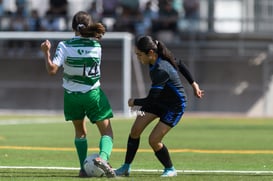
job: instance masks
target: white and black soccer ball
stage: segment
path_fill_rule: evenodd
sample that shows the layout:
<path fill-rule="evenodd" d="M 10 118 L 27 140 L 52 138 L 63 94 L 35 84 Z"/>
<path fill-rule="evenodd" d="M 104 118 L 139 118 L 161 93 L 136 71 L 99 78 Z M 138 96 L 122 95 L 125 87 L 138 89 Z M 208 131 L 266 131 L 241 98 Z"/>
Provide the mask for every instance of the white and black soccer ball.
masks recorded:
<path fill-rule="evenodd" d="M 92 177 L 100 177 L 104 176 L 104 171 L 100 168 L 95 165 L 94 164 L 93 158 L 94 159 L 100 156 L 98 155 L 100 154 L 93 154 L 91 155 L 90 155 L 85 159 L 84 164 L 84 168 L 87 175 L 87 176 Z"/>

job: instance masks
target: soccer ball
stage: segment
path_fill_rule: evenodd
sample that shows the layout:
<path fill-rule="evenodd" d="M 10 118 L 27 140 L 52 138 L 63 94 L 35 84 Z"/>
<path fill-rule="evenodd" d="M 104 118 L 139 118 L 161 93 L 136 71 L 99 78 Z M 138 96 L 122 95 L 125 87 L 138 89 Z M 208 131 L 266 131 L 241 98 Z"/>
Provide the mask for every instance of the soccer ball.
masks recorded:
<path fill-rule="evenodd" d="M 84 164 L 84 168 L 87 175 L 87 176 L 94 177 L 102 177 L 104 175 L 104 171 L 100 168 L 95 165 L 94 164 L 93 159 L 97 158 L 98 156 L 99 158 L 99 154 L 93 154 L 89 156 L 85 159 Z"/>

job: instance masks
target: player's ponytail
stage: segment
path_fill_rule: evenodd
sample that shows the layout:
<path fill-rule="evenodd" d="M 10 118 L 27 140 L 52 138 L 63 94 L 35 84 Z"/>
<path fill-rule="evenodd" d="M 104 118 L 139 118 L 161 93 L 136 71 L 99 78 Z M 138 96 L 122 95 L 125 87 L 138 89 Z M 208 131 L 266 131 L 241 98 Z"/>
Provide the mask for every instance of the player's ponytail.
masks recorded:
<path fill-rule="evenodd" d="M 151 50 L 155 51 L 158 55 L 160 57 L 164 60 L 167 61 L 172 65 L 187 79 L 190 84 L 192 84 L 194 81 L 193 77 L 190 72 L 186 65 L 184 64 L 182 60 L 176 60 L 171 51 L 167 48 L 163 42 L 157 40 L 153 40 L 152 37 L 148 36 L 143 36 L 136 39 L 136 47 L 141 51 L 147 54 L 147 53 Z"/>
<path fill-rule="evenodd" d="M 105 31 L 106 31 L 104 26 L 100 23 L 94 23 L 91 16 L 87 12 L 83 11 L 79 11 L 79 12 L 75 14 L 72 20 L 72 28 L 73 30 L 78 32 L 84 37 L 91 37 L 99 39 L 104 35 Z"/>
<path fill-rule="evenodd" d="M 192 84 L 194 81 L 193 77 L 190 72 L 186 65 L 184 63 L 181 59 L 177 60 L 176 59 L 173 55 L 171 51 L 164 45 L 165 44 L 159 41 L 157 42 L 155 41 L 157 45 L 158 49 L 158 55 L 164 59 L 169 61 L 181 74 L 185 77 L 190 84 Z"/>
<path fill-rule="evenodd" d="M 96 24 L 92 24 L 87 27 L 83 29 L 81 29 L 79 30 L 80 34 L 84 37 L 93 37 L 99 39 L 101 39 L 105 32 L 105 27 L 100 23 L 94 23 Z"/>
<path fill-rule="evenodd" d="M 169 63 L 173 65 L 176 69 L 178 68 L 176 62 L 175 63 L 175 58 L 172 53 L 165 45 L 163 42 L 155 40 L 155 41 L 157 45 L 157 52 L 159 56 L 160 57 L 165 60 L 169 61 Z"/>

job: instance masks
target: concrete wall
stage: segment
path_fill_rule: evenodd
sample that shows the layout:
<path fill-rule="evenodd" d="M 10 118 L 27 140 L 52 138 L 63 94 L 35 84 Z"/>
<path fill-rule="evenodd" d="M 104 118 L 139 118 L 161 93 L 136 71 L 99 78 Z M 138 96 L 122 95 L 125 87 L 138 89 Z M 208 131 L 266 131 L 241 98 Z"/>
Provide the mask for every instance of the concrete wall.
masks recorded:
<path fill-rule="evenodd" d="M 246 41 L 242 44 L 236 40 L 232 41 L 220 40 L 198 40 L 195 42 L 185 41 L 175 45 L 167 45 L 178 58 L 184 58 L 199 85 L 205 90 L 205 97 L 201 101 L 194 97 L 191 88 L 183 77 L 182 77 L 188 96 L 188 111 L 217 112 L 228 112 L 242 113 L 252 115 L 263 115 L 265 102 L 259 103 L 264 97 L 266 85 L 272 85 L 272 79 L 267 79 L 273 75 L 273 69 L 269 69 L 265 74 L 265 62 L 272 61 L 272 57 L 268 53 L 268 42 Z M 3 41 L 0 50 L 1 56 L 0 65 L 1 69 L 0 74 L 0 109 L 23 109 L 38 110 L 42 109 L 51 110 L 63 110 L 63 96 L 61 72 L 56 76 L 52 77 L 45 72 L 44 62 L 39 49 L 40 42 L 33 43 L 27 42 L 15 42 L 12 46 L 11 42 Z M 109 98 L 113 109 L 117 112 L 122 111 L 122 50 L 121 43 L 117 41 L 103 41 L 102 85 L 102 87 Z M 139 97 L 142 92 L 147 92 L 150 85 L 147 66 L 139 65 L 141 69 L 140 72 L 133 65 L 132 72 L 132 97 Z M 144 90 L 140 90 L 136 80 L 136 75 L 142 75 L 144 80 Z M 272 86 L 267 86 L 269 91 L 268 96 L 272 95 Z M 261 56 L 264 60 L 258 61 Z"/>

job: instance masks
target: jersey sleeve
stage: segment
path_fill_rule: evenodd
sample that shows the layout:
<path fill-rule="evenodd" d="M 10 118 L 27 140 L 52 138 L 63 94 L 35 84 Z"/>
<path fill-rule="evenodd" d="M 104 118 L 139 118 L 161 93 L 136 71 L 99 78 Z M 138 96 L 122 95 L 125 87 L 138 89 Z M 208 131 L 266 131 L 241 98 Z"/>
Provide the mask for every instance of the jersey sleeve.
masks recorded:
<path fill-rule="evenodd" d="M 193 77 L 190 72 L 186 65 L 185 65 L 181 59 L 180 60 L 179 59 L 177 63 L 179 70 L 179 71 L 186 79 L 189 83 L 190 84 L 192 84 L 194 81 Z"/>
<path fill-rule="evenodd" d="M 64 42 L 59 42 L 58 46 L 57 46 L 52 62 L 53 60 L 53 63 L 60 67 L 61 66 L 63 65 L 65 57 L 65 47 L 63 43 Z"/>

